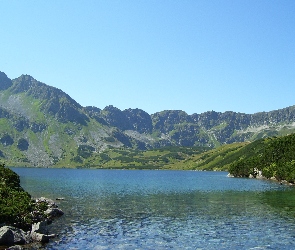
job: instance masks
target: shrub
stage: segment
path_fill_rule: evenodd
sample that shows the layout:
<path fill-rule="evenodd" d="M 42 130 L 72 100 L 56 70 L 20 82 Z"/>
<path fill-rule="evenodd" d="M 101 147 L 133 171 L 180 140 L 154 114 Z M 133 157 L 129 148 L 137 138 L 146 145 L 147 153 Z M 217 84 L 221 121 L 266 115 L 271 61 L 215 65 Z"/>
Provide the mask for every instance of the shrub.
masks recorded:
<path fill-rule="evenodd" d="M 31 213 L 34 208 L 34 203 L 31 199 L 31 197 L 28 193 L 24 191 L 20 185 L 20 181 L 19 176 L 10 169 L 6 168 L 4 164 L 0 164 L 0 224 L 4 223 L 8 225 L 13 225 L 24 229 L 28 229 L 32 222 L 33 217 Z"/>

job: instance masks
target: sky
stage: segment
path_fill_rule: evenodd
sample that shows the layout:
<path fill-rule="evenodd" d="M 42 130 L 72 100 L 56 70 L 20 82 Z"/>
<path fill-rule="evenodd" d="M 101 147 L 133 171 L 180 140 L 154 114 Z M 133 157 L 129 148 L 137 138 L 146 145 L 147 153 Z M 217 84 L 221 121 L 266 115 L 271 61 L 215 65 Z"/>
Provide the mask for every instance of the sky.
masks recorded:
<path fill-rule="evenodd" d="M 213 110 L 219 112 L 231 111 L 252 114 L 258 112 L 275 110 L 295 105 L 295 0 L 127 0 L 73 0 L 51 1 L 39 0 L 32 1 L 0 0 L 0 70 L 13 80 L 23 74 L 29 74 L 37 80 L 62 90 L 83 106 L 94 106 L 102 109 L 106 106 L 112 105 L 122 110 L 130 108 L 139 108 L 151 114 L 165 110 L 183 110 L 189 114 L 200 113 Z"/>

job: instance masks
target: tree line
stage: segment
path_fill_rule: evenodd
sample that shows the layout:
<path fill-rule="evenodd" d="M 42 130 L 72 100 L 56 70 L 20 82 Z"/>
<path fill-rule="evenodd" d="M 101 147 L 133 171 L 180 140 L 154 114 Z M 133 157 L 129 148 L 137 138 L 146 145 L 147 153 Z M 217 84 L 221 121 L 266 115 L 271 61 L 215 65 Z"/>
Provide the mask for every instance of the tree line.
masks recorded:
<path fill-rule="evenodd" d="M 285 136 L 281 137 L 275 137 L 263 139 L 258 140 L 245 146 L 244 148 L 240 150 L 239 158 L 231 164 L 229 168 L 229 172 L 233 175 L 237 177 L 249 177 L 250 174 L 255 177 L 258 173 L 258 171 L 262 171 L 262 175 L 267 178 L 275 177 L 278 180 L 285 180 L 294 184 L 295 180 L 295 134 Z"/>

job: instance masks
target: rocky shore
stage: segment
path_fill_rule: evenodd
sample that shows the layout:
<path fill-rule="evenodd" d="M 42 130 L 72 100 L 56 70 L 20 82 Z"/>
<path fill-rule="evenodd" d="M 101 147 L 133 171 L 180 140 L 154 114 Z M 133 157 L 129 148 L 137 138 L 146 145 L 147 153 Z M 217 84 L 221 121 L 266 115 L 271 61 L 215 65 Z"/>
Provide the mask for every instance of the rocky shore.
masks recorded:
<path fill-rule="evenodd" d="M 255 167 L 254 172 L 255 174 L 253 175 L 251 174 L 247 177 L 251 179 L 253 178 L 265 180 L 269 180 L 278 182 L 282 185 L 285 185 L 294 186 L 294 183 L 290 182 L 289 182 L 286 180 L 279 180 L 275 177 L 274 176 L 269 178 L 268 178 L 264 176 L 263 175 L 262 171 L 261 171 L 256 168 Z M 228 173 L 227 177 L 231 177 L 234 178 L 238 176 L 235 176 L 230 173 Z"/>
<path fill-rule="evenodd" d="M 37 209 L 31 212 L 33 219 L 34 223 L 30 227 L 30 229 L 26 231 L 17 227 L 9 225 L 0 225 L 0 249 L 4 248 L 5 249 L 22 249 L 22 246 L 36 242 L 45 243 L 49 242 L 50 239 L 56 237 L 56 234 L 49 234 L 47 226 L 51 224 L 54 219 L 63 215 L 63 211 L 59 209 L 57 204 L 53 200 L 42 197 L 35 200 Z"/>

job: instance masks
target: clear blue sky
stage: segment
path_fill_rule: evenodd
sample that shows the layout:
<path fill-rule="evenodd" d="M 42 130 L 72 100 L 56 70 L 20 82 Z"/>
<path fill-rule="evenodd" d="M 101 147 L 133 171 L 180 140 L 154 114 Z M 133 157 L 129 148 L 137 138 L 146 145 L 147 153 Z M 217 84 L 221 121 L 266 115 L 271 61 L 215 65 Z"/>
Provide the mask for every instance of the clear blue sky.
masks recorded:
<path fill-rule="evenodd" d="M 83 106 L 95 106 L 102 109 L 108 105 L 114 105 L 122 110 L 128 108 L 140 108 L 151 114 L 163 110 L 183 110 L 190 114 L 213 110 L 221 112 L 230 111 L 249 113 L 279 109 L 295 104 L 295 0 L 217 0 L 213 1 L 207 0 L 134 0 L 106 1 L 92 0 L 32 1 L 0 0 L 0 69 L 13 79 L 27 73 L 40 81 L 63 90 Z"/>

